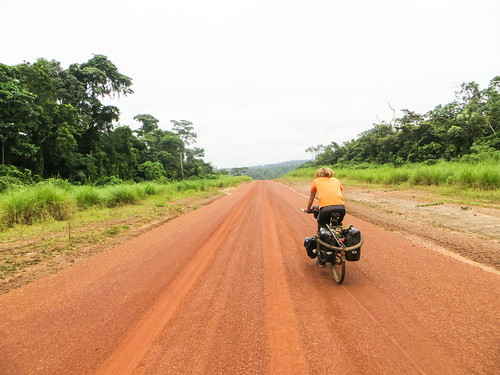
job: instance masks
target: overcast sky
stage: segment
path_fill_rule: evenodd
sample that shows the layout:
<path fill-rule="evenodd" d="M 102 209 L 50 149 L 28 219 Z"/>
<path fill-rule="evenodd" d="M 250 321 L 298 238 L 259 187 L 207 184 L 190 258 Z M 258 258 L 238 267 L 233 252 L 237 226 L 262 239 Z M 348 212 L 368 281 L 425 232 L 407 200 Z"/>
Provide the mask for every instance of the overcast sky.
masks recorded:
<path fill-rule="evenodd" d="M 134 94 L 114 101 L 121 111 L 120 124 L 136 128 L 140 125 L 132 118 L 138 114 L 150 114 L 157 118 L 162 129 L 171 129 L 170 120 L 191 120 L 198 135 L 197 146 L 205 149 L 205 159 L 220 168 L 256 165 L 311 158 L 304 150 L 312 145 L 346 142 L 379 121 L 390 121 L 393 115 L 388 103 L 400 114 L 405 107 L 423 114 L 437 105 L 451 102 L 461 83 L 475 81 L 484 89 L 493 77 L 500 74 L 500 0 L 307 0 L 231 0 L 81 0 L 1 0 L 0 7 L 2 36 L 0 40 L 0 62 L 11 65 L 42 58 L 58 60 L 65 69 L 71 64 L 87 62 L 94 54 L 105 54 L 122 73 L 132 78 Z"/>

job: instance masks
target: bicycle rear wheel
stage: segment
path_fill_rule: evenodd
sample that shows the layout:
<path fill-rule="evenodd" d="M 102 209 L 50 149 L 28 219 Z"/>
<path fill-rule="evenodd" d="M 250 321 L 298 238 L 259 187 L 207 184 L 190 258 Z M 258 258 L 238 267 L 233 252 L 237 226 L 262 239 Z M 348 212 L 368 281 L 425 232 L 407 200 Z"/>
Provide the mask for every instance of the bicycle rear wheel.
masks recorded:
<path fill-rule="evenodd" d="M 340 254 L 337 254 L 335 259 L 332 263 L 332 269 L 335 281 L 339 284 L 343 282 L 345 275 L 345 261 Z"/>

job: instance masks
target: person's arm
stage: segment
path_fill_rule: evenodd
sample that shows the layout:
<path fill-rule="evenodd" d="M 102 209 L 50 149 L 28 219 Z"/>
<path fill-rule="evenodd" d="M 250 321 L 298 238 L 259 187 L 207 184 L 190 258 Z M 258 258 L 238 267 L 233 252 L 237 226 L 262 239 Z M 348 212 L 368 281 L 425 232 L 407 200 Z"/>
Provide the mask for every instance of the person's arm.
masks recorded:
<path fill-rule="evenodd" d="M 309 213 L 310 212 L 316 195 L 316 191 L 311 191 L 310 196 L 308 202 L 306 211 Z"/>

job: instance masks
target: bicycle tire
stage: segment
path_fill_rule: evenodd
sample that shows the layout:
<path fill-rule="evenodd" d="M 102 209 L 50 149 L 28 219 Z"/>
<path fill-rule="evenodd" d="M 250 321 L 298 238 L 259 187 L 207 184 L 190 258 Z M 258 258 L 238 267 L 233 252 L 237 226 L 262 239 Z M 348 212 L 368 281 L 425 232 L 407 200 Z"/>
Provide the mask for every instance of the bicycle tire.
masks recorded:
<path fill-rule="evenodd" d="M 335 281 L 339 284 L 343 282 L 345 275 L 345 260 L 341 257 L 336 257 L 336 259 L 331 263 L 332 267 L 332 269 Z"/>

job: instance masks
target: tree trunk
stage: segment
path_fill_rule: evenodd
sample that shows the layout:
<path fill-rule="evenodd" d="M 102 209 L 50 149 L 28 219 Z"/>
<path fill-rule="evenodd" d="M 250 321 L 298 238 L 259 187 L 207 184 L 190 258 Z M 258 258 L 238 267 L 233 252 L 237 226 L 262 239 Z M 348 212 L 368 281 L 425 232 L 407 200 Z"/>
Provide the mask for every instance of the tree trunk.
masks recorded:
<path fill-rule="evenodd" d="M 180 159 L 181 175 L 182 179 L 184 179 L 183 163 L 183 154 L 181 151 L 180 155 Z"/>

